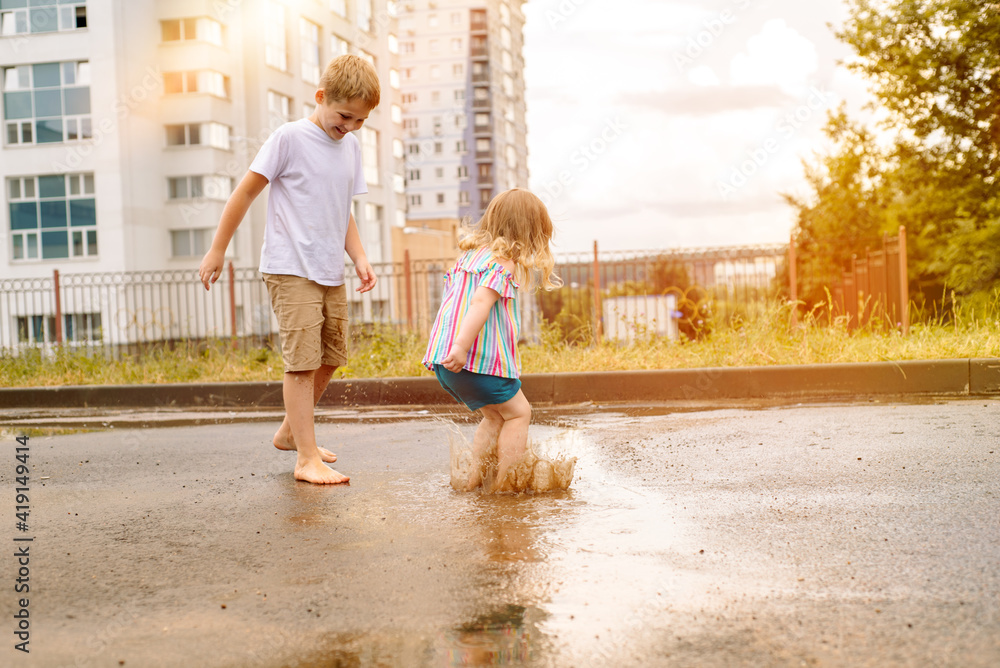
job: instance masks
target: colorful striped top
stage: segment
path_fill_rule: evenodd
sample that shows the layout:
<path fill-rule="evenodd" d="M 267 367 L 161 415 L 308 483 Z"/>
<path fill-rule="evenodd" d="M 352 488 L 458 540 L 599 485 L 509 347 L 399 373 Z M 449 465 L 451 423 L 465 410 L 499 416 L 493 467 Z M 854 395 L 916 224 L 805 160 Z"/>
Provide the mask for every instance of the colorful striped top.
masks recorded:
<path fill-rule="evenodd" d="M 478 287 L 483 286 L 496 291 L 500 296 L 489 312 L 486 322 L 470 348 L 464 369 L 477 373 L 516 379 L 520 374 L 520 361 L 517 346 L 520 328 L 520 314 L 517 305 L 517 291 L 519 287 L 513 275 L 494 260 L 490 250 L 486 247 L 465 252 L 456 262 L 455 266 L 445 274 L 442 303 L 431 330 L 429 345 L 422 362 L 429 370 L 445 359 Z"/>

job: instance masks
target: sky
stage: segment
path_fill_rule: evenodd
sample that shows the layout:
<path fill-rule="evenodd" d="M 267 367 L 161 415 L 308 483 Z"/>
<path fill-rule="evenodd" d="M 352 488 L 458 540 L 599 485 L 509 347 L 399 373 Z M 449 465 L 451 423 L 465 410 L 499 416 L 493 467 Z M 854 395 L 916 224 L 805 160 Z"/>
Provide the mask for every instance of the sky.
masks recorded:
<path fill-rule="evenodd" d="M 838 62 L 850 59 L 852 51 L 833 34 L 847 18 L 846 0 L 531 0 L 525 4 L 524 46 L 530 185 L 548 206 L 556 227 L 554 251 L 588 251 L 596 240 L 601 250 L 634 250 L 787 243 L 794 221 L 794 212 L 780 194 L 808 195 L 802 162 L 827 149 L 823 129 L 828 114 L 845 101 L 849 110 L 859 110 L 868 98 L 864 81 Z"/>

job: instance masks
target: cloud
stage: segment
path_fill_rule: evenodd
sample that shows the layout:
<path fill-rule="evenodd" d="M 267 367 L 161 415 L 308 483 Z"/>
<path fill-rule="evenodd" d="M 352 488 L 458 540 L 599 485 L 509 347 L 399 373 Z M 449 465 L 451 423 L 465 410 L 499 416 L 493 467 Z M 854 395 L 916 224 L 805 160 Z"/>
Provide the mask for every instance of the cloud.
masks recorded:
<path fill-rule="evenodd" d="M 646 93 L 628 93 L 623 98 L 623 104 L 647 107 L 674 116 L 694 115 L 699 116 L 719 114 L 726 112 L 763 108 L 776 108 L 787 106 L 793 99 L 779 87 L 773 84 L 768 85 L 734 86 L 719 86 L 681 89 L 673 91 L 662 91 Z"/>
<path fill-rule="evenodd" d="M 730 80 L 734 85 L 759 86 L 773 85 L 791 93 L 802 87 L 818 69 L 818 58 L 815 44 L 788 25 L 785 20 L 780 18 L 767 21 L 760 32 L 748 39 L 746 52 L 739 53 L 732 60 L 730 66 Z"/>

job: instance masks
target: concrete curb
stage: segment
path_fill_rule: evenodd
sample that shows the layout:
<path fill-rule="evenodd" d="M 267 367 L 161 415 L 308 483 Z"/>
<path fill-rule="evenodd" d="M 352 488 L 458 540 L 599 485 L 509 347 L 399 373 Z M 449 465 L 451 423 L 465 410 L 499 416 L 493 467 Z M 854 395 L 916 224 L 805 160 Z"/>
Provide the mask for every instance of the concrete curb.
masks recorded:
<path fill-rule="evenodd" d="M 812 399 L 883 395 L 933 395 L 966 396 L 1000 395 L 1000 358 L 865 363 L 573 373 L 529 374 L 522 377 L 524 392 L 534 404 L 559 404 L 623 402 L 658 402 L 682 400 L 794 398 Z M 282 406 L 281 382 L 250 382 L 246 383 L 203 383 L 124 386 L 77 386 L 46 388 L 0 388 L 0 408 L 50 409 L 99 407 L 112 408 L 257 408 Z M 334 380 L 321 401 L 322 406 L 418 405 L 453 404 L 453 400 L 439 386 L 433 377 Z"/>

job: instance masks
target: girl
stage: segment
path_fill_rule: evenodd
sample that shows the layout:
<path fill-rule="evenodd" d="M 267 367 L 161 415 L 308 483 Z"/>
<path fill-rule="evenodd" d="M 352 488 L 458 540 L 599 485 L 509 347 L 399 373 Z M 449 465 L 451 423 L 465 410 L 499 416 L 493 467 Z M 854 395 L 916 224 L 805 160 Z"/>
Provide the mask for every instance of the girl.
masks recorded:
<path fill-rule="evenodd" d="M 520 361 L 517 347 L 520 325 L 517 291 L 520 287 L 531 289 L 537 272 L 542 287 L 549 291 L 562 283 L 553 273 L 554 259 L 549 248 L 553 227 L 546 208 L 539 198 L 525 190 L 515 188 L 499 194 L 492 200 L 478 225 L 458 244 L 463 253 L 446 275 L 442 303 L 433 325 L 423 364 L 434 371 L 443 388 L 472 411 L 481 410 L 483 418 L 475 433 L 473 444 L 474 467 L 466 488 L 470 490 L 482 484 L 481 462 L 493 442 L 497 443 L 497 491 L 502 491 L 509 470 L 525 453 L 531 408 L 520 388 Z"/>

